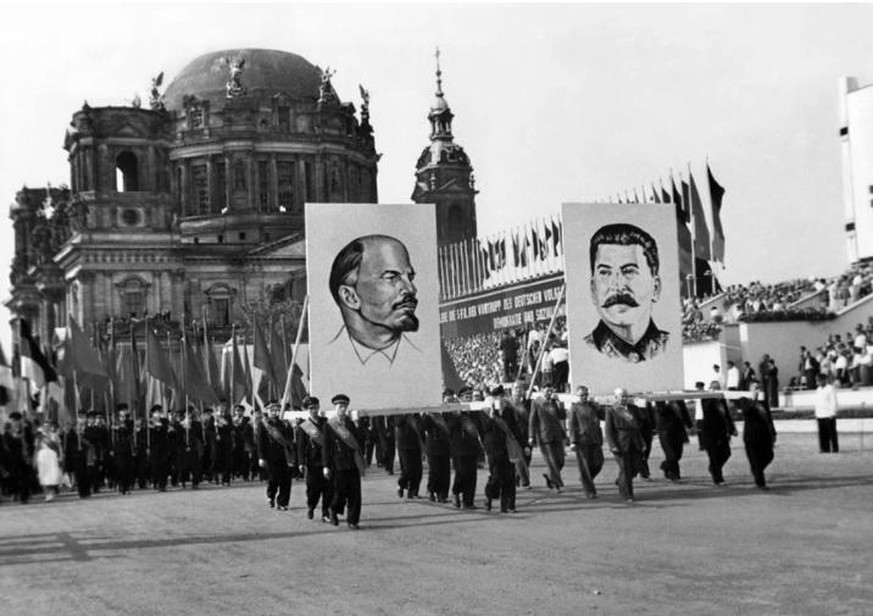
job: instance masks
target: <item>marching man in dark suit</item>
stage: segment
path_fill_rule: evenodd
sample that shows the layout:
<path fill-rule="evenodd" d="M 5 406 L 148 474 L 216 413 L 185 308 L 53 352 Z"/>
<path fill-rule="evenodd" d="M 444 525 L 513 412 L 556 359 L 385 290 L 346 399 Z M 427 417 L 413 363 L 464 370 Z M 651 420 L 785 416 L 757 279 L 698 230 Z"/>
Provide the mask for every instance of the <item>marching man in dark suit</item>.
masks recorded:
<path fill-rule="evenodd" d="M 334 527 L 338 525 L 338 517 L 348 505 L 347 523 L 350 529 L 358 530 L 361 510 L 361 479 L 364 474 L 364 462 L 363 455 L 365 443 L 353 421 L 347 415 L 350 398 L 344 394 L 337 394 L 331 400 L 337 415 L 327 422 L 324 432 L 324 447 L 322 451 L 323 474 L 326 479 L 333 481 L 333 496 L 331 506 L 330 519 Z"/>
<path fill-rule="evenodd" d="M 615 403 L 606 409 L 605 424 L 606 436 L 610 449 L 614 456 L 619 468 L 619 474 L 616 481 L 621 495 L 627 502 L 634 502 L 633 485 L 633 479 L 642 468 L 645 445 L 641 432 L 635 407 L 629 404 L 629 396 L 627 390 L 618 387 L 615 391 Z"/>
<path fill-rule="evenodd" d="M 444 503 L 448 502 L 448 495 L 450 484 L 451 465 L 450 456 L 449 425 L 441 413 L 423 414 L 421 421 L 421 426 L 425 433 L 425 446 L 429 472 L 427 487 L 430 500 Z"/>
<path fill-rule="evenodd" d="M 300 472 L 306 479 L 307 515 L 308 519 L 314 519 L 314 511 L 320 500 L 322 508 L 322 519 L 325 523 L 330 521 L 330 508 L 332 496 L 332 488 L 331 483 L 324 475 L 323 468 L 323 448 L 325 443 L 324 434 L 326 420 L 320 413 L 320 403 L 318 398 L 306 396 L 302 403 L 303 408 L 309 412 L 309 417 L 298 425 L 296 429 L 297 457 Z"/>
<path fill-rule="evenodd" d="M 277 401 L 271 401 L 267 406 L 268 417 L 262 418 L 262 424 L 257 432 L 257 444 L 259 465 L 268 471 L 267 498 L 270 507 L 276 507 L 281 511 L 287 511 L 290 498 L 291 486 L 291 474 L 290 467 L 294 465 L 293 434 L 288 426 L 279 418 L 280 406 Z"/>
<path fill-rule="evenodd" d="M 723 468 L 731 455 L 730 438 L 738 434 L 726 404 L 724 398 L 705 398 L 700 400 L 703 416 L 701 427 L 702 444 L 709 458 L 709 471 L 715 484 L 720 486 L 725 484 L 723 473 Z M 697 381 L 696 386 L 699 391 L 703 391 L 704 383 Z"/>
<path fill-rule="evenodd" d="M 546 386 L 543 399 L 533 399 L 529 422 L 529 443 L 531 447 L 539 443 L 540 450 L 549 472 L 544 477 L 549 488 L 554 488 L 557 492 L 561 492 L 564 486 L 561 474 L 565 462 L 564 445 L 569 444 L 563 423 L 566 418 L 566 412 L 564 406 L 557 398 L 552 387 Z"/>
<path fill-rule="evenodd" d="M 499 499 L 502 513 L 515 513 L 516 493 L 515 461 L 522 458 L 524 454 L 520 441 L 521 436 L 512 407 L 504 397 L 505 393 L 503 387 L 498 384 L 490 393 L 492 403 L 488 415 L 482 418 L 482 431 L 485 450 L 488 461 L 490 475 L 485 487 L 486 504 L 485 508 L 490 511 L 492 499 Z"/>
<path fill-rule="evenodd" d="M 568 421 L 568 434 L 571 441 L 571 447 L 575 452 L 580 472 L 580 478 L 587 498 L 597 498 L 597 492 L 594 484 L 594 480 L 601 470 L 604 463 L 603 446 L 603 437 L 596 405 L 589 398 L 589 389 L 585 386 L 578 386 L 577 391 L 580 400 L 571 405 Z"/>

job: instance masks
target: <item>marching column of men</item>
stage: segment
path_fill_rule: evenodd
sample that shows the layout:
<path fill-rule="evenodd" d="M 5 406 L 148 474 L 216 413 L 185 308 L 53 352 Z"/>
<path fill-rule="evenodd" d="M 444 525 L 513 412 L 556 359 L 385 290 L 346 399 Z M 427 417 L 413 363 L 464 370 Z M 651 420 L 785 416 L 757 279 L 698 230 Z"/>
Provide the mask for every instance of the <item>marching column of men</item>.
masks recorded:
<path fill-rule="evenodd" d="M 618 470 L 616 484 L 623 499 L 634 502 L 633 478 L 648 475 L 648 457 L 655 432 L 665 455 L 660 467 L 668 481 L 681 481 L 680 462 L 693 422 L 684 401 L 678 400 L 634 405 L 625 389 L 616 389 L 614 403 L 603 408 L 590 400 L 588 388 L 580 386 L 568 413 L 549 388 L 536 400 L 526 400 L 519 382 L 508 397 L 500 385 L 490 390 L 486 411 L 459 411 L 350 419 L 348 395 L 333 396 L 335 415 L 330 421 L 321 415 L 319 400 L 308 396 L 302 405 L 310 417 L 294 426 L 280 417 L 280 405 L 275 401 L 249 419 L 240 405 L 231 413 L 190 408 L 166 416 L 160 404 L 152 407 L 147 425 L 133 420 L 127 405 L 119 404 L 117 420 L 109 425 L 93 410 L 79 415 L 76 425 L 63 433 L 61 450 L 64 469 L 75 478 L 76 490 L 83 499 L 107 486 L 127 495 L 136 485 L 166 492 L 168 484 L 197 488 L 202 478 L 228 486 L 233 477 L 258 478 L 267 479 L 267 503 L 283 512 L 289 508 L 292 480 L 296 475 L 306 479 L 307 518 L 313 519 L 320 504 L 321 520 L 337 526 L 342 515 L 351 529 L 358 529 L 362 507 L 361 480 L 365 473 L 368 441 L 387 472 L 392 473 L 395 444 L 400 460 L 399 495 L 417 499 L 423 476 L 422 457 L 428 459 L 427 495 L 432 502 L 448 503 L 450 494 L 455 507 L 474 510 L 479 458 L 484 454 L 489 471 L 484 490 L 486 510 L 490 511 L 495 500 L 504 514 L 516 512 L 516 487 L 529 482 L 530 446 L 538 445 L 548 472 L 544 476 L 549 487 L 562 491 L 565 446 L 574 451 L 583 490 L 587 498 L 598 498 L 595 481 L 604 466 L 604 439 L 614 456 Z M 744 418 L 744 446 L 756 486 L 766 489 L 765 470 L 772 460 L 776 433 L 768 404 L 753 391 L 751 399 L 740 399 L 738 407 Z M 0 466 L 18 499 L 26 503 L 31 489 L 40 490 L 32 481 L 33 438 L 28 439 L 29 422 L 22 422 L 20 414 L 12 414 L 0 444 Z M 723 468 L 730 455 L 730 437 L 738 434 L 723 398 L 698 399 L 701 439 L 709 461 L 708 470 L 715 484 L 724 485 Z"/>

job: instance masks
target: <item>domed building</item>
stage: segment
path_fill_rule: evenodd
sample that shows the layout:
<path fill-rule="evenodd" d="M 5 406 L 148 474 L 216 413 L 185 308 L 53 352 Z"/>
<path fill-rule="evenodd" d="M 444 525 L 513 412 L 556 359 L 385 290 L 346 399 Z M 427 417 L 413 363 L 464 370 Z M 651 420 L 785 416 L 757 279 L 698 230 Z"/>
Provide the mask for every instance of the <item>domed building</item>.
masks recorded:
<path fill-rule="evenodd" d="M 74 113 L 64 141 L 71 172 L 69 189 L 22 189 L 10 211 L 17 237 L 9 306 L 13 315 L 28 318 L 45 341 L 70 313 L 90 331 L 108 332 L 107 324 L 159 314 L 166 324 L 206 323 L 213 333 L 229 334 L 231 324 L 243 322 L 258 306 L 302 300 L 305 294 L 304 203 L 333 202 L 377 203 L 377 160 L 365 89 L 359 115 L 352 103 L 342 101 L 331 83 L 332 72 L 289 52 L 259 49 L 230 49 L 202 55 L 191 62 L 161 91 L 163 75 L 155 77 L 149 102 L 125 107 L 91 107 L 86 103 Z"/>

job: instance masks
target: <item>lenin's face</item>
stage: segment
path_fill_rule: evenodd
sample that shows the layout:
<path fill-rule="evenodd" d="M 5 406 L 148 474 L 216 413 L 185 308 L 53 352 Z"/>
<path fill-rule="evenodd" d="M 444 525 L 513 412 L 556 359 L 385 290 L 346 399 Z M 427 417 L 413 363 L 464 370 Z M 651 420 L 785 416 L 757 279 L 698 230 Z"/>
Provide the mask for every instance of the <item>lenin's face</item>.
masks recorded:
<path fill-rule="evenodd" d="M 362 318 L 369 323 L 386 328 L 392 331 L 418 331 L 419 323 L 415 313 L 418 302 L 416 298 L 417 289 L 414 283 L 415 272 L 411 264 L 407 250 L 402 243 L 392 240 L 369 241 L 365 246 L 355 285 L 342 285 L 339 290 L 341 300 L 350 308 L 359 312 Z"/>
<path fill-rule="evenodd" d="M 621 326 L 629 326 L 649 319 L 653 303 L 659 299 L 661 284 L 659 276 L 653 276 L 644 255 L 642 246 L 635 244 L 627 246 L 614 244 L 602 244 L 597 249 L 591 284 L 592 298 L 602 319 L 608 323 Z"/>

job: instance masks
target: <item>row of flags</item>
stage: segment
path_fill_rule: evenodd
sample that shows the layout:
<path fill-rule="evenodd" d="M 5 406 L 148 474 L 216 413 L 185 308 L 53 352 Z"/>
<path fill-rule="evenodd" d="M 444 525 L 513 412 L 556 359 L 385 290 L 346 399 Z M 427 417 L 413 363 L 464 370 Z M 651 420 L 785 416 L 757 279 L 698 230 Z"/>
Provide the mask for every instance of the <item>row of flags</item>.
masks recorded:
<path fill-rule="evenodd" d="M 283 323 L 262 323 L 258 318 L 253 321 L 252 346 L 241 344 L 235 330 L 226 346 L 221 367 L 204 323 L 203 336 L 187 336 L 183 326 L 181 335 L 175 342 L 169 333 L 164 345 L 151 320 L 144 320 L 144 345 L 138 341 L 136 323 L 131 323 L 129 341 L 120 344 L 113 335 L 110 343 L 94 345 L 71 315 L 63 338 L 56 348 L 58 360 L 53 362 L 53 353 L 44 350 L 33 335 L 28 320 L 20 319 L 20 344 L 17 360 L 10 366 L 0 348 L 0 405 L 26 411 L 35 392 L 41 392 L 43 404 L 53 398 L 70 420 L 77 409 L 112 410 L 113 405 L 124 402 L 137 413 L 160 403 L 165 409 L 183 409 L 189 404 L 213 406 L 220 402 L 262 404 L 267 400 L 282 398 L 299 407 L 306 390 L 301 369 L 296 365 L 289 371 L 291 350 Z"/>
<path fill-rule="evenodd" d="M 486 288 L 496 287 L 522 279 L 541 276 L 563 270 L 563 226 L 559 214 L 534 220 L 529 223 L 482 238 L 474 238 L 441 246 L 438 255 L 440 286 L 445 299 L 461 296 Z"/>
<path fill-rule="evenodd" d="M 632 196 L 628 191 L 617 195 L 617 203 L 671 203 L 675 205 L 680 251 L 680 269 L 683 275 L 692 272 L 691 264 L 695 258 L 717 262 L 724 265 L 725 236 L 721 220 L 721 211 L 725 190 L 715 178 L 708 162 L 706 168 L 710 216 L 712 227 L 711 233 L 707 224 L 704 204 L 689 164 L 687 182 L 680 171 L 678 187 L 672 172 L 667 188 L 661 179 L 657 185 L 652 181 L 649 189 L 643 186 L 639 194 L 634 187 Z"/>

